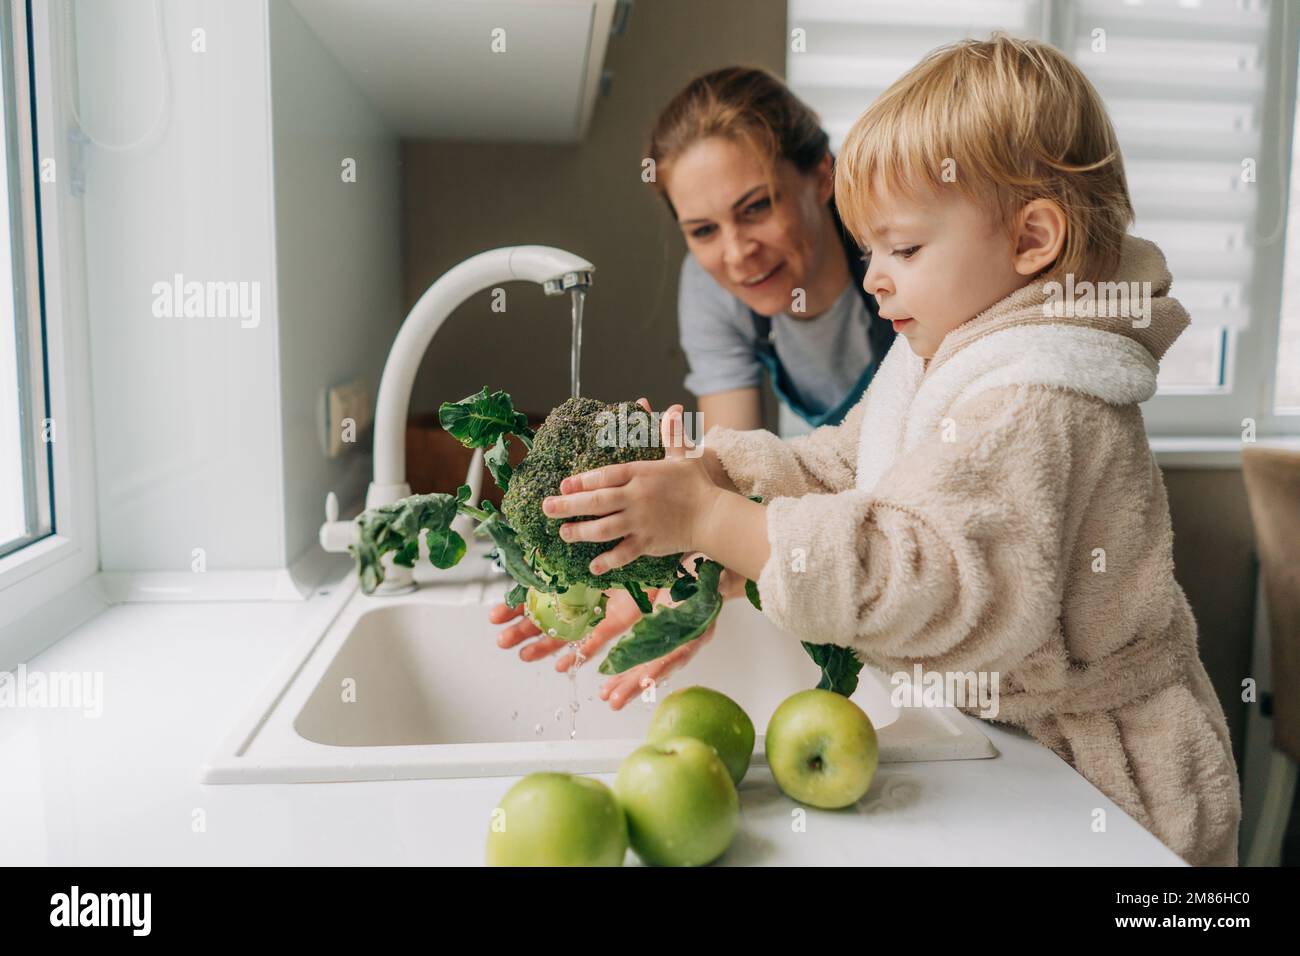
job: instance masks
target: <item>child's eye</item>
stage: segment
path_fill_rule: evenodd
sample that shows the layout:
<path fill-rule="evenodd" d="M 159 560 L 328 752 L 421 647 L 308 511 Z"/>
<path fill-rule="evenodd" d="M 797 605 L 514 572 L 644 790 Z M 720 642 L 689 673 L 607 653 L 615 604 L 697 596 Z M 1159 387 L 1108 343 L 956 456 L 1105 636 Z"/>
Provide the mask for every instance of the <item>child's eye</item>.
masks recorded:
<path fill-rule="evenodd" d="M 701 226 L 691 231 L 691 236 L 697 239 L 702 239 L 707 237 L 715 227 L 712 225 L 707 225 L 705 226 Z"/>
<path fill-rule="evenodd" d="M 766 211 L 771 206 L 771 200 L 767 196 L 751 204 L 746 208 L 746 212 L 750 214 L 754 214 L 758 212 Z"/>
<path fill-rule="evenodd" d="M 909 259 L 918 251 L 920 247 L 918 244 L 904 249 L 895 250 L 894 255 L 901 256 L 904 260 Z"/>

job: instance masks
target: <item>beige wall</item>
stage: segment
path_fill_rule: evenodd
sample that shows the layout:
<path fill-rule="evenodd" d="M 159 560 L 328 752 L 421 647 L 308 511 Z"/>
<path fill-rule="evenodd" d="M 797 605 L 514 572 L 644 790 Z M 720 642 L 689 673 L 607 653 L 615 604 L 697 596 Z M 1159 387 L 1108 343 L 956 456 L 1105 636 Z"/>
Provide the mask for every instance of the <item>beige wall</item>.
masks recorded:
<path fill-rule="evenodd" d="M 695 406 L 682 384 L 687 367 L 678 344 L 676 312 L 677 273 L 686 247 L 661 201 L 640 177 L 646 139 L 657 112 L 693 75 L 737 62 L 784 72 L 785 1 L 776 0 L 656 0 L 634 6 L 627 34 L 611 39 L 605 66 L 614 73 L 610 94 L 598 100 L 587 139 L 571 146 L 404 142 L 404 292 L 407 309 L 440 274 L 468 256 L 496 246 L 533 243 L 557 246 L 587 257 L 597 268 L 595 284 L 587 300 L 583 337 L 582 393 L 610 401 L 647 396 L 657 409 L 678 401 Z M 469 394 L 486 385 L 508 389 L 522 410 L 544 413 L 569 395 L 569 300 L 545 298 L 536 286 L 514 283 L 507 286 L 507 312 L 492 313 L 488 292 L 474 297 L 449 318 L 421 369 L 412 401 L 413 414 Z"/>

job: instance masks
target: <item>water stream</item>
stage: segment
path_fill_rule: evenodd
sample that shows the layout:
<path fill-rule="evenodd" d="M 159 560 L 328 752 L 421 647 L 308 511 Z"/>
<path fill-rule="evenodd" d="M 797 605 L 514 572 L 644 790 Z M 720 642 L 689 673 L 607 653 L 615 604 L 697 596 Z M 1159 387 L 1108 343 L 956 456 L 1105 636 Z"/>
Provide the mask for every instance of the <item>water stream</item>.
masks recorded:
<path fill-rule="evenodd" d="M 581 340 L 583 309 L 585 297 L 585 290 L 580 287 L 572 289 L 571 377 L 571 397 L 577 399 L 580 395 L 580 368 Z"/>
<path fill-rule="evenodd" d="M 585 296 L 585 288 L 577 287 L 572 290 L 571 362 L 571 398 L 580 398 L 580 364 L 582 321 Z M 576 657 L 568 670 L 570 693 L 569 711 L 570 719 L 569 739 L 575 739 L 577 714 L 580 707 L 577 682 L 578 672 L 585 659 L 578 642 L 572 646 Z"/>

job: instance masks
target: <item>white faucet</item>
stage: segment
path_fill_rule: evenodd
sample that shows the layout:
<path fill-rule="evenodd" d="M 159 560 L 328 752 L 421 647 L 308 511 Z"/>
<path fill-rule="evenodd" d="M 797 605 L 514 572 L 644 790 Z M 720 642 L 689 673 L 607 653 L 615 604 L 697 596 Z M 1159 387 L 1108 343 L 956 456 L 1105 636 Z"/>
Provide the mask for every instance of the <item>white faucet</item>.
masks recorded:
<path fill-rule="evenodd" d="M 374 430 L 374 478 L 369 486 L 365 502 L 367 509 L 393 503 L 412 494 L 406 475 L 405 434 L 411 395 L 420 363 L 436 331 L 451 312 L 474 293 L 506 281 L 528 280 L 542 284 L 547 295 L 559 295 L 573 288 L 590 286 L 595 266 L 584 259 L 557 248 L 531 245 L 499 248 L 473 256 L 446 272 L 425 291 L 403 322 L 386 361 L 379 387 Z M 337 498 L 331 491 L 326 503 L 326 521 L 320 528 L 320 544 L 326 551 L 341 552 L 356 540 L 358 529 L 355 521 L 339 522 Z M 391 564 L 391 554 L 384 556 L 385 579 L 378 591 L 390 594 L 413 589 L 412 570 Z M 475 450 L 466 479 L 475 502 L 479 499 L 483 450 Z M 461 515 L 452 526 L 468 540 L 471 522 Z"/>

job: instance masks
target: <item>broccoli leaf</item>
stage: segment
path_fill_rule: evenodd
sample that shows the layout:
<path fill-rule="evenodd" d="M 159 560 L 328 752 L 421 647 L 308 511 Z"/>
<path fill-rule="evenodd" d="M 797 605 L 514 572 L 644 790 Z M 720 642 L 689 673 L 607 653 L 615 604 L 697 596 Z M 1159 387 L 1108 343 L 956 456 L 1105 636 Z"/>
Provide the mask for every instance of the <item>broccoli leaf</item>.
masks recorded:
<path fill-rule="evenodd" d="M 509 482 L 514 470 L 509 460 L 507 436 L 503 433 L 498 436 L 495 446 L 484 455 L 484 460 L 497 485 L 503 492 L 508 490 Z"/>
<path fill-rule="evenodd" d="M 447 569 L 456 565 L 465 555 L 467 548 L 466 542 L 459 533 L 448 528 L 444 531 L 437 531 L 431 530 L 426 533 L 426 541 L 431 563 L 440 569 Z M 417 555 L 412 555 L 413 560 Z"/>
<path fill-rule="evenodd" d="M 393 559 L 394 563 L 409 568 L 414 567 L 415 560 L 418 558 L 419 547 L 418 538 L 406 541 L 404 545 L 398 549 Z"/>
<path fill-rule="evenodd" d="M 509 460 L 509 435 L 515 435 L 531 452 L 533 433 L 527 423 L 527 416 L 514 409 L 510 395 L 503 391 L 489 393 L 486 385 L 481 391 L 458 402 L 443 403 L 439 410 L 439 421 L 443 428 L 466 447 L 487 449 L 484 460 L 497 485 L 503 492 L 508 490 L 513 468 Z"/>
<path fill-rule="evenodd" d="M 517 583 L 507 593 L 504 600 L 506 606 L 513 609 L 517 607 L 525 601 L 529 588 L 525 585 Z"/>
<path fill-rule="evenodd" d="M 456 496 L 440 493 L 410 496 L 392 504 L 367 510 L 357 519 L 360 529 L 359 540 L 348 548 L 357 562 L 360 583 L 365 593 L 371 593 L 385 579 L 381 560 L 384 554 L 394 552 L 393 563 L 412 568 L 419 555 L 419 535 L 425 533 L 432 564 L 444 569 L 455 565 L 465 553 L 466 545 L 463 538 L 450 527 L 460 508 L 464 506 L 462 491 L 458 490 Z"/>
<path fill-rule="evenodd" d="M 858 676 L 863 664 L 852 649 L 832 644 L 814 644 L 806 642 L 801 642 L 805 650 L 820 667 L 822 673 L 817 688 L 829 690 L 847 697 L 852 695 L 858 683 Z"/>
<path fill-rule="evenodd" d="M 445 402 L 439 408 L 439 419 L 441 426 L 464 445 L 471 448 L 488 448 L 499 443 L 500 438 L 508 434 L 515 434 L 530 448 L 533 434 L 527 423 L 527 415 L 514 409 L 510 395 L 503 391 L 489 392 L 486 385 L 481 391 L 458 402 Z"/>
<path fill-rule="evenodd" d="M 631 594 L 638 608 L 643 615 L 652 613 L 654 609 L 651 602 L 642 589 L 637 583 L 628 581 L 624 585 L 625 589 Z"/>
<path fill-rule="evenodd" d="M 348 548 L 356 560 L 361 587 L 366 594 L 372 593 L 384 580 L 382 556 L 392 551 L 394 564 L 412 568 L 419 555 L 419 535 L 424 532 L 431 563 L 442 570 L 457 565 L 467 551 L 466 541 L 450 527 L 457 514 L 466 514 L 480 521 L 475 533 L 492 537 L 503 567 L 519 584 L 550 593 L 558 589 L 537 574 L 528 563 L 513 531 L 488 501 L 479 509 L 468 504 L 471 491 L 468 485 L 461 485 L 455 494 L 436 493 L 410 496 L 392 504 L 366 510 L 357 519 L 360 529 L 357 542 Z"/>
<path fill-rule="evenodd" d="M 681 603 L 673 606 L 660 606 L 653 614 L 643 617 L 634 625 L 631 633 L 619 641 L 609 652 L 598 668 L 600 673 L 609 675 L 623 672 L 639 664 L 653 660 L 702 635 L 715 620 L 722 607 L 722 598 L 718 587 L 723 565 L 711 560 L 697 559 L 697 587 L 693 594 Z"/>
<path fill-rule="evenodd" d="M 695 593 L 698 586 L 696 578 L 683 571 L 673 584 L 670 593 L 671 599 L 675 602 L 684 601 Z"/>
<path fill-rule="evenodd" d="M 484 509 L 489 516 L 476 527 L 475 534 L 489 536 L 495 543 L 502 566 L 518 584 L 548 593 L 553 593 L 560 589 L 541 577 L 526 560 L 523 550 L 514 532 L 489 502 L 483 502 Z"/>

